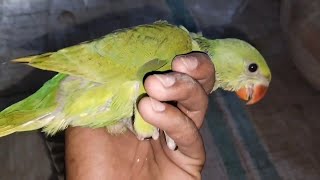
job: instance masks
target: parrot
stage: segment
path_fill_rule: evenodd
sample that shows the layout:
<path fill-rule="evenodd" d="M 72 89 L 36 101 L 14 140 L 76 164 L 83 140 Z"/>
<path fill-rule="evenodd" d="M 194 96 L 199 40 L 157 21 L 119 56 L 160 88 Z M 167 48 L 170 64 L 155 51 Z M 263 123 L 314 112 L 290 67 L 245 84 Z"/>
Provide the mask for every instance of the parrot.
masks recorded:
<path fill-rule="evenodd" d="M 6 108 L 0 112 L 0 138 L 16 132 L 29 131 L 40 129 L 48 135 L 53 135 L 71 126 L 98 128 L 104 127 L 110 133 L 114 135 L 120 134 L 129 129 L 141 140 L 148 138 L 159 139 L 159 129 L 144 121 L 137 108 L 137 102 L 142 95 L 147 95 L 143 85 L 143 80 L 148 73 L 170 71 L 172 61 L 174 57 L 195 51 L 199 51 L 207 54 L 213 62 L 215 69 L 215 82 L 212 92 L 219 88 L 234 92 L 248 104 L 253 104 L 261 100 L 266 94 L 271 78 L 271 72 L 264 58 L 255 47 L 245 41 L 233 38 L 217 39 L 207 39 L 200 33 L 189 32 L 184 26 L 177 26 L 161 20 L 155 22 L 116 30 L 102 37 L 58 50 L 58 51 L 14 59 L 13 62 L 21 63 L 44 70 L 57 72 L 57 74 L 49 80 L 38 90 L 32 95 Z M 172 150 L 176 148 L 174 141 L 165 133 L 168 147 Z"/>

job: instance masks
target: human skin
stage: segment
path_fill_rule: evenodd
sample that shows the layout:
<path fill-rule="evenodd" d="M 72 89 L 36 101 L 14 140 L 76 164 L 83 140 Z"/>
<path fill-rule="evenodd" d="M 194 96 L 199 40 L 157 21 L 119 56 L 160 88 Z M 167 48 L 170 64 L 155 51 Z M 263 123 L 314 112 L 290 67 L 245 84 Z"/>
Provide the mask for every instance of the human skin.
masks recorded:
<path fill-rule="evenodd" d="M 138 108 L 144 120 L 166 132 L 177 143 L 178 149 L 173 151 L 168 148 L 162 130 L 158 140 L 149 140 L 139 141 L 131 131 L 116 136 L 108 134 L 105 128 L 94 129 L 77 127 L 68 128 L 66 132 L 66 175 L 68 180 L 125 179 L 167 179 L 165 180 L 174 179 L 201 179 L 201 173 L 205 160 L 205 151 L 202 138 L 199 131 L 204 119 L 208 103 L 208 95 L 212 89 L 215 80 L 214 73 L 214 68 L 212 63 L 206 54 L 197 52 L 181 56 L 177 56 L 173 61 L 172 66 L 172 72 L 160 75 L 151 75 L 147 77 L 144 83 L 145 89 L 149 96 L 143 98 L 139 101 Z M 174 106 L 172 102 L 176 102 Z"/>

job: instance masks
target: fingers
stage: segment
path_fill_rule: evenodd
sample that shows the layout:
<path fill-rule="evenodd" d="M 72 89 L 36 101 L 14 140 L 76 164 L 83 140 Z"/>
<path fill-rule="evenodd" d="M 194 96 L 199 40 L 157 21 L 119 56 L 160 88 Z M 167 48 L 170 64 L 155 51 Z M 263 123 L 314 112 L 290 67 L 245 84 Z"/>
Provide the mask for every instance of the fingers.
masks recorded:
<path fill-rule="evenodd" d="M 140 100 L 138 107 L 141 114 L 146 121 L 163 130 L 175 141 L 179 148 L 179 151 L 188 156 L 197 159 L 202 158 L 204 150 L 202 140 L 197 128 L 191 119 L 186 116 L 177 108 L 169 104 L 161 102 L 150 97 L 145 97 Z"/>
<path fill-rule="evenodd" d="M 165 74 L 160 74 L 149 76 L 145 81 L 145 89 L 149 96 L 160 101 L 174 101 L 178 102 L 178 106 L 183 113 L 195 122 L 196 126 L 199 127 L 202 125 L 203 119 L 207 108 L 208 100 L 206 93 L 198 82 L 194 80 L 189 76 L 181 73 L 172 72 Z"/>
<path fill-rule="evenodd" d="M 172 70 L 176 72 L 179 72 L 187 74 L 191 77 L 199 82 L 208 94 L 210 93 L 213 87 L 215 80 L 215 71 L 214 66 L 208 55 L 204 53 L 199 52 L 195 52 L 189 54 L 177 56 L 173 61 L 172 64 Z"/>
<path fill-rule="evenodd" d="M 144 82 L 145 90 L 149 96 L 141 99 L 138 105 L 138 109 L 144 120 L 163 130 L 175 141 L 179 148 L 179 151 L 190 157 L 201 159 L 204 155 L 203 143 L 198 128 L 202 125 L 207 108 L 208 102 L 207 94 L 209 94 L 213 88 L 215 78 L 213 64 L 207 55 L 203 53 L 191 53 L 186 55 L 176 57 L 172 64 L 172 68 L 173 72 L 164 74 L 157 74 L 148 76 Z M 177 107 L 165 102 L 170 102 L 172 101 L 177 102 Z"/>

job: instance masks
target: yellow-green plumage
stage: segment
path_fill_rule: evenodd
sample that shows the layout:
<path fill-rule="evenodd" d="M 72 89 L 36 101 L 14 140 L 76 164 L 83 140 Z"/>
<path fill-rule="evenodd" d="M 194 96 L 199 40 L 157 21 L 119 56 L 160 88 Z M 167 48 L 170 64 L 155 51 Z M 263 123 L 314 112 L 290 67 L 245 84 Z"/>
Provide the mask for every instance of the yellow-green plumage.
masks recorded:
<path fill-rule="evenodd" d="M 164 60 L 168 63 L 166 68 L 170 68 L 170 61 L 175 55 L 192 51 L 191 40 L 187 32 L 175 26 L 170 25 L 166 23 L 159 22 L 155 24 L 144 25 L 128 29 L 123 29 L 96 40 L 89 42 L 62 49 L 54 53 L 48 53 L 41 55 L 14 60 L 17 62 L 26 62 L 31 66 L 41 69 L 59 72 L 84 78 L 95 82 L 104 83 L 112 80 L 127 79 L 137 80 L 134 75 L 147 62 L 155 59 Z"/>
<path fill-rule="evenodd" d="M 144 93 L 142 86 L 142 80 L 144 75 L 148 72 L 158 70 L 166 70 L 170 69 L 172 59 L 178 54 L 183 54 L 192 51 L 191 40 L 187 32 L 177 27 L 162 22 L 158 22 L 154 24 L 140 26 L 129 29 L 120 30 L 99 39 L 63 49 L 53 53 L 48 53 L 41 55 L 28 57 L 14 60 L 14 61 L 28 63 L 28 65 L 45 70 L 60 72 L 56 77 L 51 80 L 32 96 L 8 108 L 0 113 L 0 136 L 6 135 L 19 129 L 24 130 L 24 123 L 31 121 L 35 121 L 29 125 L 31 126 L 37 122 L 44 122 L 44 118 L 36 119 L 45 115 L 51 120 L 33 128 L 34 129 L 44 127 L 44 131 L 49 134 L 53 134 L 69 125 L 77 126 L 102 127 L 114 124 L 121 119 L 132 117 L 136 99 L 140 94 Z M 51 93 L 55 92 L 50 102 L 42 97 L 42 92 L 47 93 Z M 43 110 L 38 108 L 39 105 L 45 106 Z M 14 113 L 9 114 L 6 112 L 14 110 Z M 5 128 L 10 129 L 5 132 L 1 132 Z M 61 81 L 59 77 L 64 77 Z"/>
<path fill-rule="evenodd" d="M 143 121 L 136 108 L 136 100 L 140 95 L 145 93 L 142 82 L 145 74 L 152 71 L 165 71 L 171 69 L 171 61 L 176 55 L 188 53 L 194 50 L 200 50 L 208 53 L 216 65 L 216 70 L 218 74 L 224 73 L 221 69 L 225 68 L 222 62 L 214 58 L 215 52 L 210 52 L 214 43 L 195 34 L 190 34 L 186 29 L 171 25 L 163 21 L 159 21 L 152 24 L 143 25 L 127 29 L 119 30 L 94 41 L 86 42 L 51 53 L 17 59 L 13 61 L 21 62 L 40 69 L 58 72 L 60 73 L 47 82 L 44 86 L 31 96 L 7 108 L 0 113 L 0 137 L 18 131 L 24 131 L 42 128 L 47 134 L 53 134 L 69 126 L 107 127 L 126 122 L 135 114 L 135 124 L 134 128 L 138 136 L 145 137 L 151 134 L 156 129 Z M 219 85 L 220 81 L 215 87 L 224 87 Z M 229 82 L 228 77 L 224 82 Z"/>
<path fill-rule="evenodd" d="M 58 103 L 56 98 L 59 92 L 59 84 L 65 79 L 66 75 L 59 74 L 46 83 L 45 83 L 43 87 L 34 94 L 30 96 L 24 100 L 17 103 L 7 108 L 0 113 L 0 136 L 4 136 L 12 133 L 18 131 L 24 131 L 37 129 L 42 127 L 49 123 L 46 119 L 50 113 L 56 109 Z M 33 120 L 35 122 L 28 123 Z"/>

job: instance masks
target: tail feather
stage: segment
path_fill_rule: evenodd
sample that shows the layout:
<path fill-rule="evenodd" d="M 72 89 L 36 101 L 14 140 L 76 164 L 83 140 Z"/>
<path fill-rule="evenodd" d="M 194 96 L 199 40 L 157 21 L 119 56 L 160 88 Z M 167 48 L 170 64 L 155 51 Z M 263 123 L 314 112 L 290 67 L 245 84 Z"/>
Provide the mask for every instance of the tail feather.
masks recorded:
<path fill-rule="evenodd" d="M 28 121 L 22 124 L 16 125 L 0 125 L 0 137 L 2 137 L 16 132 L 29 131 L 40 129 L 44 127 L 49 124 L 52 119 L 54 119 L 54 116 L 46 115 L 44 116 L 43 116 L 34 120 Z M 5 122 L 4 119 L 0 119 L 0 121 Z"/>
<path fill-rule="evenodd" d="M 35 57 L 33 56 L 29 57 L 25 57 L 12 60 L 11 59 L 12 62 L 23 63 L 29 63 L 31 60 L 32 59 Z"/>
<path fill-rule="evenodd" d="M 52 54 L 50 51 L 49 53 L 47 53 L 39 55 L 24 57 L 12 60 L 11 60 L 12 62 L 23 63 L 32 63 L 33 60 L 38 59 L 38 60 L 41 59 L 43 60 L 43 58 L 46 58 Z"/>
<path fill-rule="evenodd" d="M 0 129 L 0 137 L 3 137 L 11 134 L 15 132 L 17 132 L 13 130 L 15 129 L 11 129 L 5 130 L 4 131 Z"/>
<path fill-rule="evenodd" d="M 16 127 L 10 126 L 6 126 L 8 127 L 0 128 L 0 137 L 3 137 L 14 133 L 17 132 L 28 131 L 35 130 L 38 128 L 30 129 L 22 129 L 20 126 Z"/>
<path fill-rule="evenodd" d="M 29 131 L 39 129 L 44 127 L 48 125 L 55 117 L 54 112 L 57 107 L 57 99 L 59 91 L 59 86 L 66 76 L 62 74 L 58 74 L 46 83 L 36 92 L 27 98 L 12 105 L 0 112 L 0 137 L 16 132 L 23 131 Z"/>

